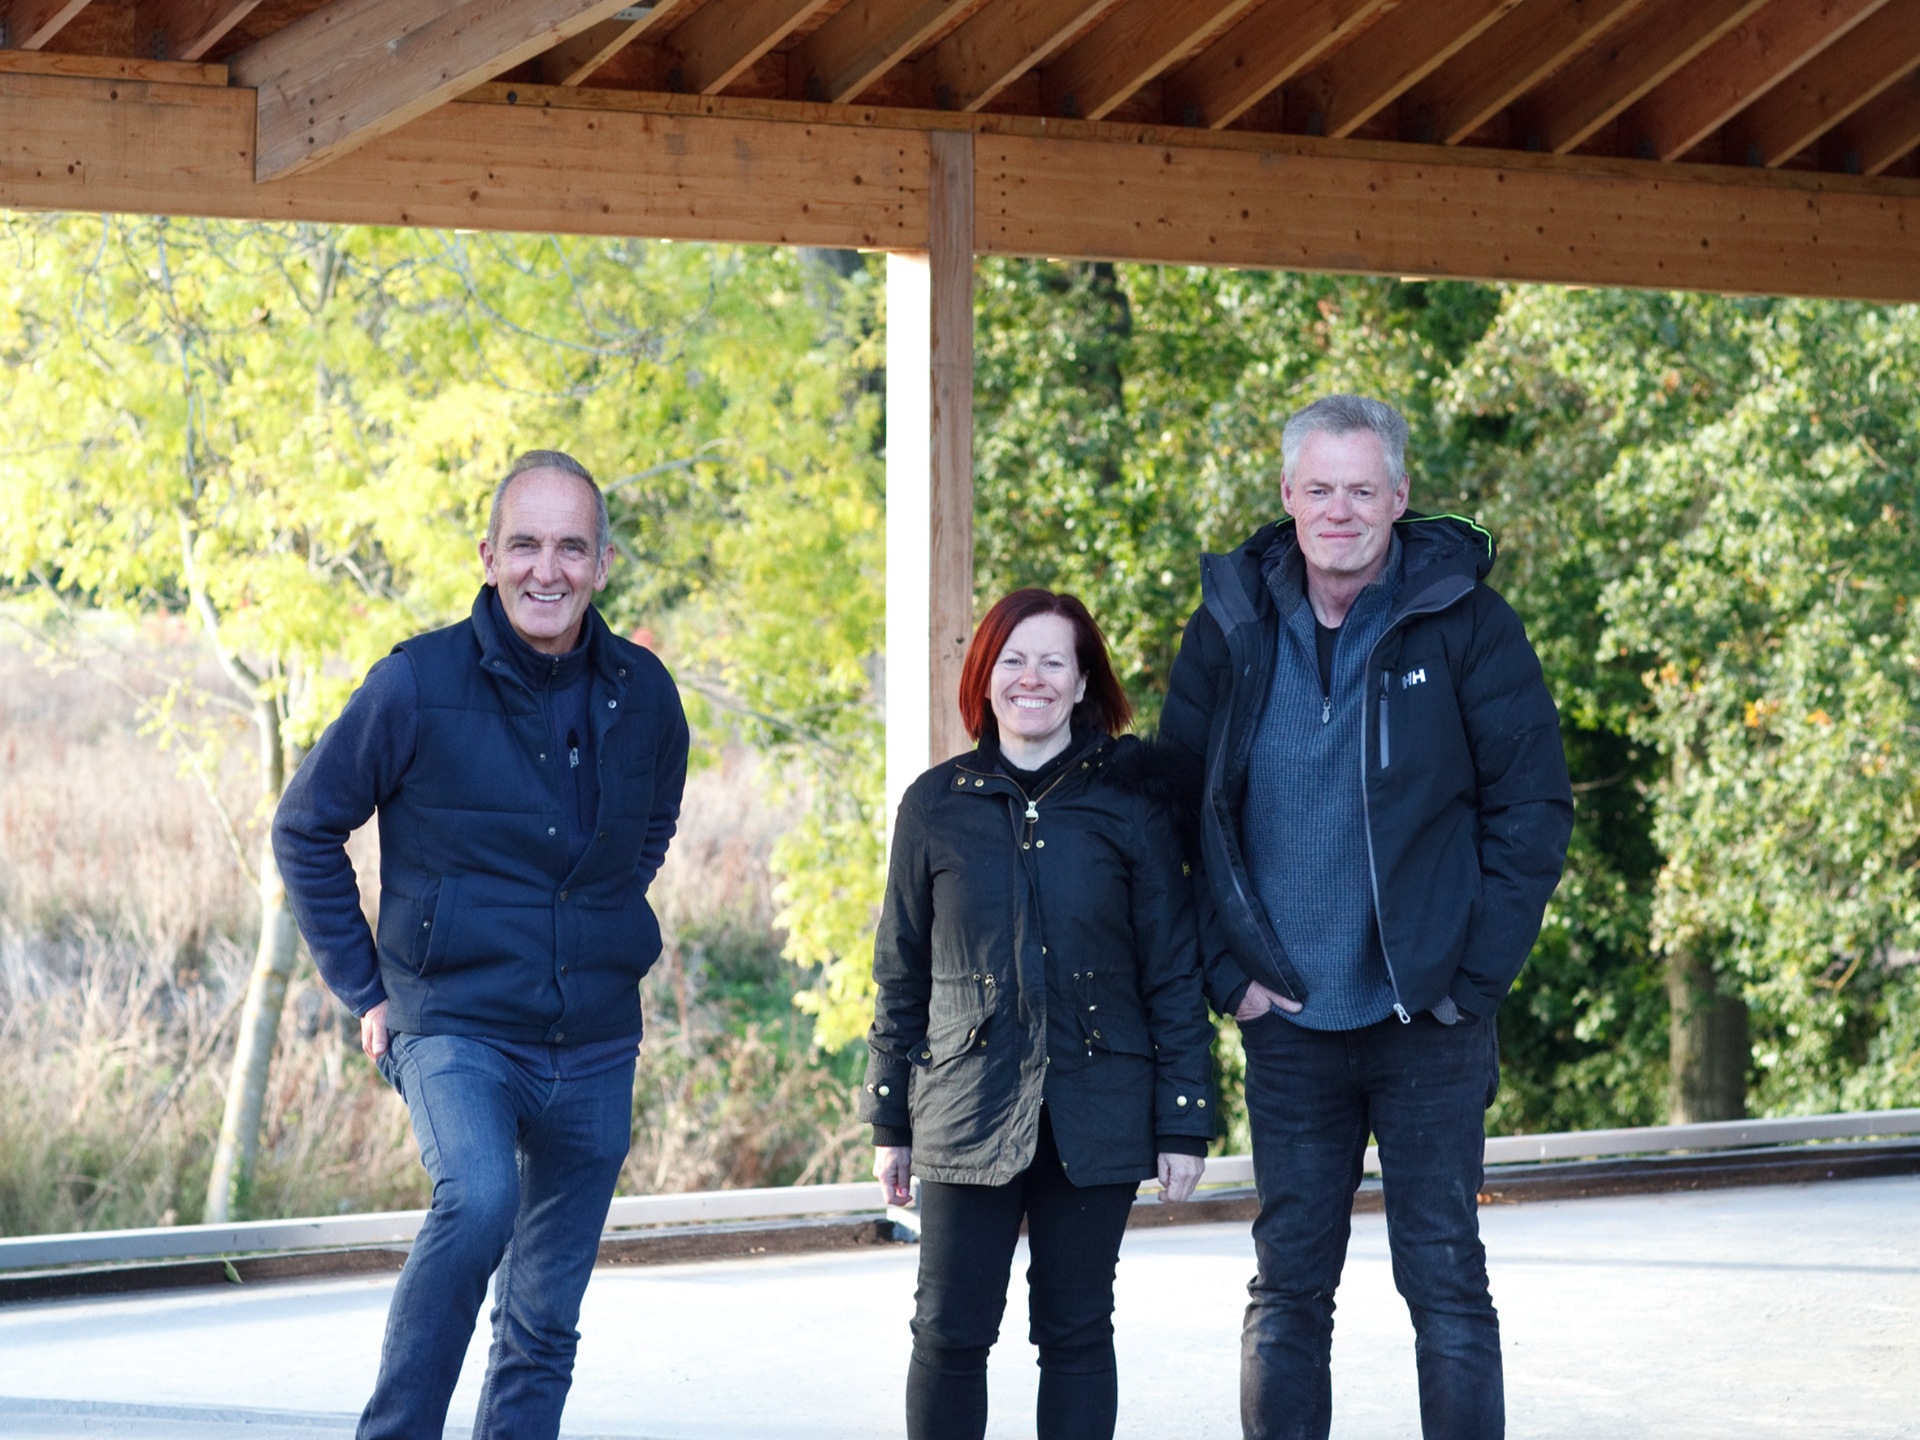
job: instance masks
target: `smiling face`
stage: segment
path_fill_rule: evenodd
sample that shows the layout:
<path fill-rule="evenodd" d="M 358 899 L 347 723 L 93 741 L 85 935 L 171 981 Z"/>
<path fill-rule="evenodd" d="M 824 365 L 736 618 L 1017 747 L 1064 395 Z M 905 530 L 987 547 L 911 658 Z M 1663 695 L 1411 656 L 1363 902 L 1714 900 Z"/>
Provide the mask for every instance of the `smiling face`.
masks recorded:
<path fill-rule="evenodd" d="M 1295 521 L 1297 537 L 1311 580 L 1331 581 L 1358 589 L 1378 575 L 1390 547 L 1393 522 L 1406 510 L 1408 497 L 1406 476 L 1390 476 L 1380 440 L 1369 430 L 1342 433 L 1316 432 L 1304 442 L 1294 468 L 1283 478 L 1283 504 Z"/>
<path fill-rule="evenodd" d="M 1062 615 L 1042 614 L 1029 616 L 1013 629 L 996 662 L 988 691 L 1003 753 L 1016 765 L 1031 770 L 1059 753 L 1069 743 L 1072 709 L 1085 696 L 1086 680 L 1077 661 L 1075 626 Z"/>
<path fill-rule="evenodd" d="M 593 594 L 606 586 L 612 547 L 596 552 L 597 508 L 591 490 L 577 477 L 555 469 L 536 469 L 516 476 L 501 499 L 497 535 L 481 541 L 479 548 L 487 583 L 497 588 L 503 608 L 515 632 L 535 650 L 547 654 L 565 654 L 579 644 L 583 616 Z"/>

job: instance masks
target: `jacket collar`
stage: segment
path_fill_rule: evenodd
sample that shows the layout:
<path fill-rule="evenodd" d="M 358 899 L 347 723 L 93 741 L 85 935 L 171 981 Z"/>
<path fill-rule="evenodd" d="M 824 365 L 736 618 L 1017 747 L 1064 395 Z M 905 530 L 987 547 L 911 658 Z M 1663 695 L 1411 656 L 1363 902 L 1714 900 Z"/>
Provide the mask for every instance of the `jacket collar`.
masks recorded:
<path fill-rule="evenodd" d="M 527 656 L 540 656 L 512 632 L 490 586 L 482 584 L 471 609 L 471 623 L 480 648 L 480 664 L 491 675 L 512 675 L 530 687 Z M 572 652 L 560 658 L 563 669 L 571 664 L 581 664 L 618 693 L 623 695 L 630 680 L 629 667 L 615 652 L 611 632 L 595 606 L 589 603 L 583 615 L 582 643 Z"/>
<path fill-rule="evenodd" d="M 1407 615 L 1446 608 L 1469 593 L 1490 572 L 1497 554 L 1492 535 L 1467 517 L 1408 512 L 1395 522 L 1394 535 L 1401 549 L 1401 578 L 1389 624 Z M 1265 525 L 1234 551 L 1202 556 L 1202 601 L 1226 635 L 1242 625 L 1259 624 L 1277 609 L 1266 576 L 1299 563 L 1294 521 L 1289 517 Z"/>

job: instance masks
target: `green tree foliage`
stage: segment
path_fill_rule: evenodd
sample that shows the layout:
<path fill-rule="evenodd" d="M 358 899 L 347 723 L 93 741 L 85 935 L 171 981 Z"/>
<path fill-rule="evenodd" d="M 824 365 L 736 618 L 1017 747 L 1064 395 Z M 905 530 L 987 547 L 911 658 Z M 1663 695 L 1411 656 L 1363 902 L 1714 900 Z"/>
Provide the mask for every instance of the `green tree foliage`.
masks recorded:
<path fill-rule="evenodd" d="M 1602 1093 L 1627 1060 L 1646 1077 L 1658 1071 L 1646 1017 L 1662 1013 L 1656 962 L 1704 961 L 1753 1018 L 1752 1103 L 1766 1111 L 1902 1101 L 1920 1092 L 1913 1060 L 1913 947 L 1920 928 L 1920 779 L 1915 770 L 1920 674 L 1910 603 L 1919 562 L 1913 513 L 1917 464 L 1914 388 L 1920 325 L 1911 311 L 1842 305 L 1606 292 L 1518 290 L 1458 377 L 1453 398 L 1494 520 L 1535 531 L 1521 589 L 1564 599 L 1525 607 L 1563 703 L 1644 797 L 1645 822 L 1623 795 L 1611 808 L 1651 845 L 1580 846 L 1543 948 L 1558 952 L 1562 993 L 1582 999 L 1581 1038 L 1612 1042 L 1584 1058 Z M 1643 1079 L 1624 1088 L 1642 1118 L 1659 1087 Z M 1592 990 L 1569 989 L 1568 960 L 1592 967 Z M 1582 832 L 1603 818 L 1583 795 Z M 1572 943 L 1582 927 L 1598 946 Z"/>
<path fill-rule="evenodd" d="M 860 296 L 794 254 L 639 243 L 162 220 L 21 216 L 0 223 L 0 358 L 9 380 L 0 428 L 0 574 L 20 593 L 124 611 L 191 610 L 201 621 L 260 737 L 263 814 L 301 750 L 333 716 L 366 666 L 404 635 L 458 617 L 479 582 L 473 549 L 493 481 L 516 450 L 552 445 L 579 453 L 607 480 L 624 554 L 608 607 L 620 624 L 660 627 L 689 687 L 732 709 L 750 730 L 826 774 L 878 771 L 877 714 L 867 677 L 880 637 L 880 485 L 871 443 L 875 408 L 849 380 Z M 270 1041 L 294 947 L 269 852 L 258 857 L 264 935 L 228 1109 L 238 1163 L 210 1187 L 210 1214 L 242 1209 Z M 859 783 L 837 789 L 815 835 L 827 845 L 847 816 Z M 787 865 L 805 872 L 812 858 L 803 839 L 788 848 Z"/>

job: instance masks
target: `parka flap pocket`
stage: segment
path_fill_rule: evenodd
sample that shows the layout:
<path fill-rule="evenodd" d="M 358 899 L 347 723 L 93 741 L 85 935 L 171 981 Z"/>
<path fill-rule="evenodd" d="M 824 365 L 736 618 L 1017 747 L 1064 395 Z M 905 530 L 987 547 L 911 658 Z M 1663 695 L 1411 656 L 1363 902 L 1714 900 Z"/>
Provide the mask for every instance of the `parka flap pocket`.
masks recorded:
<path fill-rule="evenodd" d="M 1107 1017 L 1089 1016 L 1091 1041 L 1094 1048 L 1117 1054 L 1133 1055 L 1150 1058 L 1156 1053 L 1144 1023 L 1131 1016 Z"/>
<path fill-rule="evenodd" d="M 936 1066 L 970 1051 L 984 1047 L 990 1016 L 964 1017 L 954 1021 L 946 1021 L 930 1028 L 927 1040 L 914 1053 L 915 1064 Z"/>

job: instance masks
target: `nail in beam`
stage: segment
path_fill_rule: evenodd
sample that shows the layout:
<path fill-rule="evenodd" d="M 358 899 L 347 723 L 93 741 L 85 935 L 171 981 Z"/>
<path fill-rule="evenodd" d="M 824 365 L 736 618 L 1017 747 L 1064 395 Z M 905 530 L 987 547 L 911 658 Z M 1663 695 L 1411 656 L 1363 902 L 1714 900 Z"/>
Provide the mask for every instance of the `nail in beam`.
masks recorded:
<path fill-rule="evenodd" d="M 958 679 L 972 625 L 973 150 L 975 137 L 966 131 L 930 134 L 929 250 L 887 256 L 887 602 L 885 690 L 888 821 L 906 786 L 927 766 L 970 748 L 957 708 Z"/>

